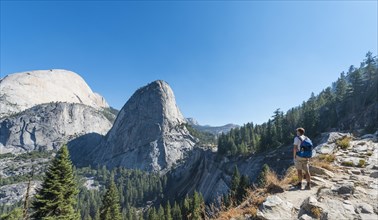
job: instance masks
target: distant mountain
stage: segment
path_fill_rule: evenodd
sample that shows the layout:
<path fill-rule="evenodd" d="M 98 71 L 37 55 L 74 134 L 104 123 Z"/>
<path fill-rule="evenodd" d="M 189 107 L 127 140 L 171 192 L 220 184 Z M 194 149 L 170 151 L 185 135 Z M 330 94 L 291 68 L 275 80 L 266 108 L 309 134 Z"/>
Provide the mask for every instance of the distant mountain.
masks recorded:
<path fill-rule="evenodd" d="M 229 132 L 229 131 L 234 128 L 238 128 L 241 126 L 234 124 L 228 124 L 221 126 L 220 126 L 200 125 L 194 118 L 186 118 L 187 123 L 193 127 L 194 128 L 202 132 L 205 132 L 210 133 L 214 135 L 220 135 L 220 134 Z"/>
<path fill-rule="evenodd" d="M 122 166 L 127 168 L 138 169 L 148 171 L 160 171 L 164 172 L 168 170 L 181 159 L 184 159 L 186 153 L 192 150 L 198 140 L 191 135 L 185 126 L 186 121 L 176 104 L 175 98 L 172 90 L 166 82 L 162 81 L 155 81 L 136 91 L 120 111 L 115 121 L 114 125 L 105 138 L 93 151 L 90 145 L 89 150 L 78 153 L 73 158 L 75 163 L 76 157 L 78 163 L 82 163 L 84 158 L 90 163 L 94 165 L 105 165 L 112 167 Z M 76 147 L 72 147 L 72 152 L 77 152 Z"/>
<path fill-rule="evenodd" d="M 103 97 L 98 94 L 93 92 L 84 80 L 77 74 L 70 71 L 58 69 L 53 69 L 51 70 L 42 70 L 30 71 L 12 74 L 6 76 L 0 80 L 0 118 L 19 112 L 40 104 L 55 102 L 77 103 L 86 105 L 97 109 L 102 108 L 108 108 L 109 106 Z"/>

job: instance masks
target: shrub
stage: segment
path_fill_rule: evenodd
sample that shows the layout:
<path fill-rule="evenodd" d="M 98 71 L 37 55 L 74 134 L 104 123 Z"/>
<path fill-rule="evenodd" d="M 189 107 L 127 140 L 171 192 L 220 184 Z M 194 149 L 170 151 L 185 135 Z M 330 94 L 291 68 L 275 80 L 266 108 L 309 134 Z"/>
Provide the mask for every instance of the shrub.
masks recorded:
<path fill-rule="evenodd" d="M 354 165 L 355 164 L 351 161 L 343 161 L 341 164 L 341 165 L 346 166 L 348 166 L 353 167 Z"/>
<path fill-rule="evenodd" d="M 317 207 L 312 207 L 311 210 L 311 214 L 318 219 L 319 218 L 320 218 L 322 212 L 321 208 Z"/>
<path fill-rule="evenodd" d="M 339 140 L 338 139 L 336 143 L 338 147 L 344 150 L 350 147 L 350 143 L 351 139 L 350 137 L 345 137 Z"/>
<path fill-rule="evenodd" d="M 365 167 L 366 161 L 362 159 L 360 161 L 359 159 L 358 167 Z"/>
<path fill-rule="evenodd" d="M 243 214 L 245 215 L 248 214 L 252 216 L 250 217 L 256 218 L 257 214 L 257 208 L 254 206 L 247 208 L 244 212 Z"/>
<path fill-rule="evenodd" d="M 295 184 L 297 183 L 299 179 L 298 176 L 297 171 L 294 166 L 292 167 L 290 167 L 287 171 L 283 179 L 282 183 L 285 184 Z"/>
<path fill-rule="evenodd" d="M 336 157 L 334 154 L 326 155 L 322 154 L 318 156 L 319 160 L 323 161 L 330 162 L 330 163 L 335 161 Z"/>

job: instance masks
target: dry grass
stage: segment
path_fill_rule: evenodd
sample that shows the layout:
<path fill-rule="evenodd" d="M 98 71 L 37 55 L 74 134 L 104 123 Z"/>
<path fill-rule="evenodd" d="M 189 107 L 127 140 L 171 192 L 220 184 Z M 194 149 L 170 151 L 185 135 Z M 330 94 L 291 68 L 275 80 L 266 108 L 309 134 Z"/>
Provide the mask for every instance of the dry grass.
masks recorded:
<path fill-rule="evenodd" d="M 278 178 L 275 172 L 269 171 L 266 175 L 266 187 L 262 188 L 258 188 L 248 189 L 247 192 L 246 200 L 241 204 L 237 207 L 233 207 L 225 208 L 218 213 L 218 217 L 214 219 L 224 220 L 233 218 L 237 218 L 245 215 L 251 215 L 252 218 L 256 218 L 257 212 L 261 204 L 266 200 L 267 196 L 271 194 L 282 192 L 287 188 L 289 184 L 297 183 L 298 179 L 297 172 L 294 166 L 291 166 L 287 171 L 285 175 L 282 179 Z M 318 210 L 314 210 L 315 213 Z"/>
<path fill-rule="evenodd" d="M 311 214 L 318 219 L 320 218 L 322 212 L 321 208 L 317 207 L 313 207 L 312 209 L 311 207 Z"/>
<path fill-rule="evenodd" d="M 215 219 L 224 220 L 228 220 L 232 218 L 236 218 L 247 214 L 252 216 L 253 218 L 256 217 L 258 208 L 265 200 L 268 195 L 265 191 L 266 190 L 261 188 L 257 188 L 255 189 L 248 189 L 247 192 L 247 196 L 245 197 L 249 198 L 246 200 L 241 204 L 237 207 L 231 207 L 228 209 L 222 210 Z"/>
<path fill-rule="evenodd" d="M 351 139 L 350 137 L 345 137 L 339 140 L 338 139 L 336 143 L 338 147 L 344 150 L 350 147 L 350 143 Z"/>
<path fill-rule="evenodd" d="M 297 171 L 293 165 L 292 167 L 291 167 L 287 170 L 285 175 L 281 182 L 284 185 L 292 184 L 296 184 L 297 183 L 299 179 L 297 173 Z"/>
<path fill-rule="evenodd" d="M 229 209 L 225 211 L 220 212 L 218 217 L 215 219 L 224 220 L 229 220 L 229 219 L 237 217 L 242 215 L 243 214 L 243 210 L 235 208 L 230 208 L 232 209 Z M 256 212 L 257 214 L 257 209 Z"/>
<path fill-rule="evenodd" d="M 317 158 L 321 161 L 325 161 L 330 163 L 335 161 L 336 157 L 334 154 L 329 154 L 331 155 L 327 154 L 325 155 L 323 154 L 319 155 Z"/>
<path fill-rule="evenodd" d="M 312 158 L 310 162 L 312 166 L 320 167 L 326 169 L 330 171 L 334 171 L 335 169 L 334 165 L 332 164 L 335 160 L 336 158 L 337 157 L 333 154 L 329 155 L 320 155 L 317 157 Z"/>
<path fill-rule="evenodd" d="M 254 206 L 250 206 L 252 207 L 247 207 L 247 208 L 243 210 L 243 215 L 251 215 L 252 218 L 253 216 L 253 218 L 257 216 L 257 211 L 258 209 Z"/>

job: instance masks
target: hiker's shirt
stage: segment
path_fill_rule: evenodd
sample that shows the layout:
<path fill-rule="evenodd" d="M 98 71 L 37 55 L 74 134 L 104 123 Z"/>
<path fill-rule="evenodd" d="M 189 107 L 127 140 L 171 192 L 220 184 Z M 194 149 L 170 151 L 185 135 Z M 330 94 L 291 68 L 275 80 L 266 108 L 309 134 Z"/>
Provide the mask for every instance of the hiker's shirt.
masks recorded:
<path fill-rule="evenodd" d="M 298 152 L 301 150 L 300 147 L 302 141 L 305 140 L 306 137 L 303 135 L 302 136 L 301 134 L 300 139 L 297 135 L 294 139 L 294 143 L 292 144 L 296 145 L 297 149 L 297 153 Z M 296 157 L 299 157 L 297 154 Z"/>

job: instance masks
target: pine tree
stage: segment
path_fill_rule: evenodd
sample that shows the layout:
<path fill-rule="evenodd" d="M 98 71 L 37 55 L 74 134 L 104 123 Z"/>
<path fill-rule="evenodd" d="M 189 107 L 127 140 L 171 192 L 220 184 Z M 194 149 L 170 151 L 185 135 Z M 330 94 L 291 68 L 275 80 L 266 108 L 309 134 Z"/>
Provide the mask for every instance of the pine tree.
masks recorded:
<path fill-rule="evenodd" d="M 113 175 L 112 175 L 108 189 L 103 198 L 102 206 L 100 209 L 100 218 L 103 220 L 121 220 L 121 216 L 118 192 L 114 182 L 114 178 Z"/>
<path fill-rule="evenodd" d="M 201 219 L 202 209 L 202 205 L 200 195 L 197 191 L 195 191 L 193 196 L 192 205 L 192 218 L 193 220 L 197 220 Z"/>
<path fill-rule="evenodd" d="M 235 165 L 233 174 L 231 182 L 231 194 L 234 199 L 236 194 L 236 193 L 240 183 L 240 174 L 238 169 L 236 165 Z"/>
<path fill-rule="evenodd" d="M 32 205 L 35 212 L 32 216 L 36 219 L 65 219 L 69 220 L 74 219 L 78 219 L 79 217 L 78 213 L 76 213 L 74 208 L 76 204 L 77 196 L 78 192 L 73 171 L 72 163 L 69 157 L 69 152 L 67 147 L 65 144 L 57 153 L 55 158 L 52 161 L 45 174 L 44 180 L 42 184 L 42 188 L 38 190 Z"/>
<path fill-rule="evenodd" d="M 168 201 L 165 208 L 165 220 L 170 220 L 174 219 L 172 217 L 172 212 L 170 202 Z"/>
<path fill-rule="evenodd" d="M 5 220 L 17 220 L 22 219 L 23 216 L 22 209 L 18 208 L 13 209 L 11 212 L 10 212 L 6 214 L 2 214 L 0 217 L 0 219 Z"/>
<path fill-rule="evenodd" d="M 173 208 L 172 212 L 172 216 L 173 220 L 181 220 L 183 219 L 182 216 L 181 210 L 179 205 L 175 202 Z"/>
<path fill-rule="evenodd" d="M 160 220 L 164 220 L 165 218 L 165 213 L 164 208 L 160 205 L 158 210 L 158 214 L 156 215 L 158 215 L 158 219 Z"/>
<path fill-rule="evenodd" d="M 249 186 L 249 182 L 248 177 L 249 176 L 243 175 L 242 174 L 239 186 L 237 190 L 236 197 L 236 199 L 239 205 L 242 202 L 247 193 L 247 187 Z"/>
<path fill-rule="evenodd" d="M 191 210 L 191 200 L 188 196 L 187 194 L 186 196 L 183 203 L 183 210 L 182 208 L 183 214 L 182 212 L 184 219 L 189 219 L 190 214 Z"/>
<path fill-rule="evenodd" d="M 148 214 L 148 220 L 158 220 L 158 216 L 156 212 L 156 209 L 153 207 L 149 209 Z"/>
<path fill-rule="evenodd" d="M 98 209 L 97 208 L 94 218 L 94 220 L 100 220 L 101 218 L 100 217 L 100 213 Z"/>
<path fill-rule="evenodd" d="M 268 165 L 266 164 L 264 164 L 260 173 L 257 179 L 257 183 L 259 187 L 263 187 L 266 186 L 266 178 L 267 174 L 269 171 L 270 170 Z"/>

